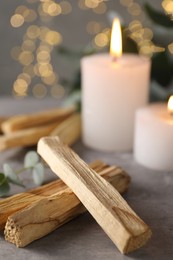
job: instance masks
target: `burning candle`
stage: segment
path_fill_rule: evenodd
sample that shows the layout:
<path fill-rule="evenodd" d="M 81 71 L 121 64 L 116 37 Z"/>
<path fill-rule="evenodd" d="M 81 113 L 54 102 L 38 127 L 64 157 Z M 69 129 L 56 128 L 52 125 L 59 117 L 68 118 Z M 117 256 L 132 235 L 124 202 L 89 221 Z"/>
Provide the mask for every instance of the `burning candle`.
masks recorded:
<path fill-rule="evenodd" d="M 122 47 L 121 30 L 119 21 L 116 17 L 113 24 L 111 43 L 110 54 L 98 54 L 86 57 L 83 58 L 81 62 L 82 78 L 82 106 L 83 142 L 89 147 L 105 151 L 123 151 L 132 149 L 133 142 L 134 120 L 136 109 L 145 105 L 148 100 L 149 79 L 150 73 L 150 60 L 133 54 L 126 54 L 122 55 Z"/>
<path fill-rule="evenodd" d="M 168 102 L 168 106 L 166 103 L 157 103 L 138 110 L 136 114 L 135 128 L 134 151 L 134 156 L 137 162 L 149 168 L 160 170 L 173 170 L 173 96 L 171 96 Z"/>

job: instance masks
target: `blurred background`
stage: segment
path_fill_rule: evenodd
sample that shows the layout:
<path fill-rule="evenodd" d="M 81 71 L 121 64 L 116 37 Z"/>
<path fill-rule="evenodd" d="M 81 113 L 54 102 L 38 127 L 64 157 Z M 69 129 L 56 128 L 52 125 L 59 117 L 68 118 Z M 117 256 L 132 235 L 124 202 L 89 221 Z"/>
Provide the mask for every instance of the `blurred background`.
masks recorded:
<path fill-rule="evenodd" d="M 112 18 L 117 15 L 120 17 L 124 35 L 124 51 L 138 52 L 142 55 L 148 56 L 153 59 L 152 76 L 152 81 L 151 88 L 154 99 L 166 99 L 168 95 L 172 92 L 173 61 L 172 57 L 173 53 L 173 23 L 172 19 L 173 11 L 173 0 L 155 0 L 151 1 L 137 0 L 64 0 L 60 1 L 56 0 L 27 0 L 23 1 L 17 0 L 7 0 L 1 2 L 0 17 L 0 33 L 1 37 L 0 46 L 0 96 L 5 95 L 9 95 L 18 98 L 24 98 L 30 95 L 40 99 L 48 96 L 59 99 L 68 93 L 74 92 L 80 90 L 80 58 L 85 55 L 108 50 L 110 37 Z"/>

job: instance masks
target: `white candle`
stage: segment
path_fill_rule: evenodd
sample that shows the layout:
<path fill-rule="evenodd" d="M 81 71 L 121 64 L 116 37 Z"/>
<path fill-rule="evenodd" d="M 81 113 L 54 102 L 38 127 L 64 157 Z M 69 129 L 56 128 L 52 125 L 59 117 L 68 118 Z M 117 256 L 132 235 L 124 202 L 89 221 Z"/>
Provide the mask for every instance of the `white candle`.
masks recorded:
<path fill-rule="evenodd" d="M 88 146 L 97 149 L 107 151 L 118 151 L 131 150 L 133 143 L 134 119 L 136 109 L 145 105 L 148 100 L 150 65 L 150 60 L 137 55 L 127 54 L 121 56 L 121 37 L 120 40 L 120 46 L 116 43 L 119 41 L 114 41 L 114 33 L 112 33 L 112 42 L 116 42 L 110 54 L 101 54 L 84 57 L 81 62 L 82 76 L 82 113 L 83 135 L 83 142 Z M 115 30 L 120 36 L 120 30 L 116 29 L 118 24 L 114 23 Z"/>
<path fill-rule="evenodd" d="M 138 110 L 136 114 L 135 130 L 134 149 L 134 156 L 137 162 L 149 168 L 159 170 L 173 170 L 173 118 L 172 114 L 173 110 L 173 105 L 171 109 L 171 104 L 169 104 L 169 110 L 166 104 L 162 103 L 157 103 Z"/>

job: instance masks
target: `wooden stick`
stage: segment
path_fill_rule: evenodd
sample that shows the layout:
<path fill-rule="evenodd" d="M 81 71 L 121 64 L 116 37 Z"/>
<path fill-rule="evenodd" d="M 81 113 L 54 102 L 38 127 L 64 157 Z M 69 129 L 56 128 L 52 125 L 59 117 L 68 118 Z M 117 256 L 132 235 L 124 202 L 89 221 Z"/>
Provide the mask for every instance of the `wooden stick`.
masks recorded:
<path fill-rule="evenodd" d="M 55 173 L 68 185 L 99 224 L 115 244 L 122 253 L 128 253 L 144 245 L 151 235 L 151 230 L 137 215 L 129 206 L 117 191 L 111 185 L 98 175 L 76 154 L 67 146 L 62 143 L 58 137 L 45 137 L 40 140 L 38 144 L 38 152 L 48 164 Z"/>
<path fill-rule="evenodd" d="M 37 202 L 42 199 L 51 196 L 53 196 L 57 193 L 62 193 L 65 189 L 66 191 L 67 187 L 66 184 L 59 179 L 57 180 L 49 183 L 45 185 L 41 186 L 29 191 L 23 193 L 17 194 L 8 198 L 0 200 L 0 229 L 1 231 L 4 227 L 8 217 L 11 215 L 24 208 L 31 205 L 32 203 Z M 124 193 L 127 189 L 129 185 L 130 181 L 130 177 L 120 168 L 116 166 L 112 166 L 110 167 L 106 164 L 100 161 L 96 161 L 90 164 L 90 166 L 98 173 L 113 185 L 120 193 Z"/>
<path fill-rule="evenodd" d="M 32 114 L 26 114 L 14 116 L 10 118 L 3 123 L 2 124 L 2 129 L 4 133 L 9 133 L 20 130 L 34 127 L 52 123 L 59 123 L 59 119 L 61 121 L 69 116 L 75 111 L 75 107 L 71 107 L 69 108 L 58 108 L 52 109 L 45 111 L 39 112 Z"/>
<path fill-rule="evenodd" d="M 44 136 L 51 135 L 58 135 L 65 144 L 71 145 L 75 143 L 80 137 L 81 133 L 81 119 L 80 114 L 76 113 L 70 116 L 66 119 L 61 122 L 60 120 L 56 123 L 52 123 L 45 126 L 41 126 L 33 128 L 26 129 L 14 132 L 12 132 L 6 135 L 0 137 L 0 151 L 2 151 L 10 148 L 28 146 L 36 145 L 39 139 Z"/>
<path fill-rule="evenodd" d="M 46 235 L 63 224 L 67 222 L 78 215 L 86 211 L 86 210 L 79 200 L 71 190 L 65 186 L 64 189 L 50 196 L 40 200 L 35 203 L 31 204 L 31 206 L 23 209 L 12 215 L 8 219 L 5 228 L 5 239 L 13 243 L 18 247 L 23 247 L 27 245 L 33 241 Z M 127 188 L 129 181 L 126 174 L 120 169 L 119 170 L 115 167 L 109 167 L 100 162 L 96 162 L 91 165 L 93 169 L 97 170 L 100 175 L 110 181 L 112 180 L 115 186 L 122 191 L 119 185 L 120 181 L 124 185 L 123 192 Z M 121 181 L 126 179 L 126 183 Z"/>
<path fill-rule="evenodd" d="M 2 128 L 2 123 L 6 121 L 7 119 L 7 117 L 3 116 L 1 116 L 0 119 L 0 133 L 2 133 L 2 129 L 1 126 Z"/>
<path fill-rule="evenodd" d="M 50 136 L 59 136 L 62 141 L 66 144 L 71 145 L 73 144 L 80 138 L 81 134 L 81 117 L 79 113 L 74 113 L 76 114 L 72 114 L 70 117 L 65 120 L 53 130 L 50 134 Z"/>
<path fill-rule="evenodd" d="M 6 135 L 0 136 L 0 151 L 2 151 L 6 150 L 10 148 L 18 147 L 22 147 L 36 145 L 39 139 L 44 136 L 48 136 L 52 131 L 54 129 L 57 127 L 57 123 L 53 123 L 46 126 L 41 126 L 33 128 L 22 130 L 16 132 L 10 133 Z"/>

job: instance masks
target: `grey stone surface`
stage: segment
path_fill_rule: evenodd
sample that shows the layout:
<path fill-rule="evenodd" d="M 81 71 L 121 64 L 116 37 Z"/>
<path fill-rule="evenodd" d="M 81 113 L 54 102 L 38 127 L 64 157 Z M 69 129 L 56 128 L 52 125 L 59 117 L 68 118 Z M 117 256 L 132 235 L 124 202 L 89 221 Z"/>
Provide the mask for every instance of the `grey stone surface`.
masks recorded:
<path fill-rule="evenodd" d="M 57 259 L 66 260 L 70 259 L 77 260 L 107 260 L 125 260 L 130 259 L 165 260 L 169 260 L 173 259 L 173 209 L 172 205 L 173 199 L 173 172 L 160 172 L 147 169 L 139 165 L 134 161 L 132 153 L 105 153 L 92 150 L 86 147 L 80 141 L 73 146 L 74 149 L 85 161 L 90 162 L 95 159 L 101 159 L 108 163 L 119 165 L 125 169 L 133 179 L 128 192 L 124 196 L 127 201 L 130 205 L 152 229 L 153 235 L 151 239 L 146 246 L 127 256 L 122 255 L 111 241 L 91 216 L 89 213 L 84 214 L 66 224 L 45 237 L 32 243 L 24 249 L 18 249 L 13 245 L 5 241 L 2 234 L 0 236 L 0 259 L 12 260 L 38 260 Z M 34 111 L 58 105 L 57 101 L 49 100 L 40 101 L 32 99 L 22 100 L 18 101 L 4 98 L 0 100 L 0 115 Z M 16 168 L 20 168 L 24 155 L 28 149 L 13 149 L 0 154 L 0 169 L 5 161 Z M 22 175 L 28 187 L 32 186 L 29 174 Z M 48 169 L 46 175 L 46 181 L 56 178 Z M 23 190 L 21 189 L 12 187 L 12 194 Z"/>

